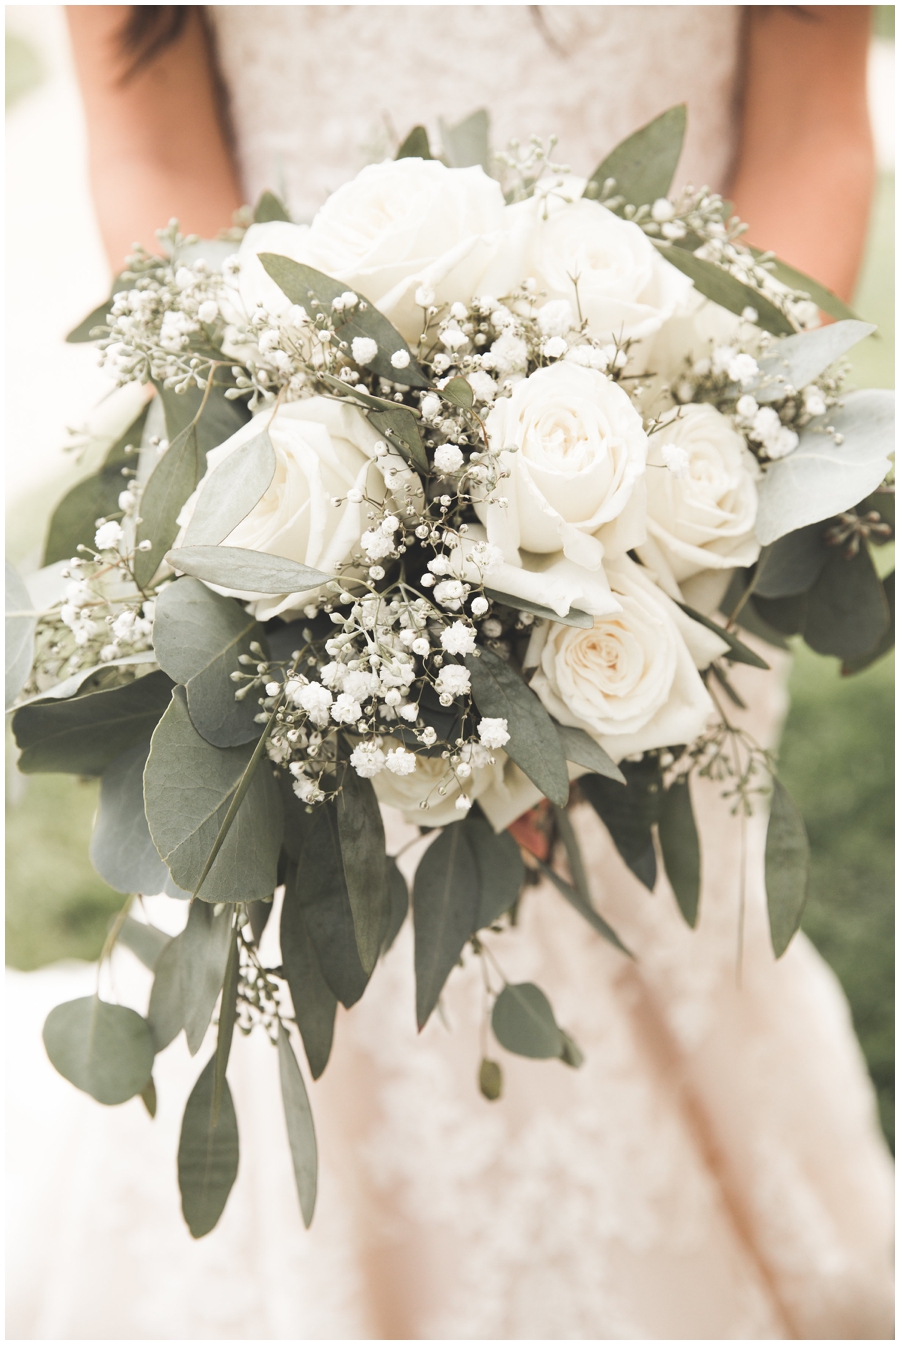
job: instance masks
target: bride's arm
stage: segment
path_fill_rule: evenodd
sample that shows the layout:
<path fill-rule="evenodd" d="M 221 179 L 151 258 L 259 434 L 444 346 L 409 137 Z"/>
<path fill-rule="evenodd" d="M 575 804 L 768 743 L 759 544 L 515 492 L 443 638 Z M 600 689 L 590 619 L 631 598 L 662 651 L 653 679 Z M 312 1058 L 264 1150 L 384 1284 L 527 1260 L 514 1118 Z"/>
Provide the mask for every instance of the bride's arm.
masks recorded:
<path fill-rule="evenodd" d="M 135 240 L 157 251 L 154 230 L 176 216 L 184 231 L 209 237 L 230 224 L 234 210 L 241 204 L 241 194 L 219 115 L 212 65 L 205 32 L 196 7 L 191 7 L 189 16 L 177 40 L 123 81 L 130 60 L 121 51 L 120 34 L 129 14 L 129 6 L 70 6 L 67 11 L 73 51 L 88 127 L 91 186 L 100 230 L 111 267 L 117 272 Z"/>
<path fill-rule="evenodd" d="M 869 6 L 747 6 L 745 80 L 739 156 L 731 193 L 737 214 L 749 223 L 749 241 L 772 250 L 846 299 L 851 297 L 864 247 L 875 169 L 866 93 L 866 75 L 871 13 Z"/>

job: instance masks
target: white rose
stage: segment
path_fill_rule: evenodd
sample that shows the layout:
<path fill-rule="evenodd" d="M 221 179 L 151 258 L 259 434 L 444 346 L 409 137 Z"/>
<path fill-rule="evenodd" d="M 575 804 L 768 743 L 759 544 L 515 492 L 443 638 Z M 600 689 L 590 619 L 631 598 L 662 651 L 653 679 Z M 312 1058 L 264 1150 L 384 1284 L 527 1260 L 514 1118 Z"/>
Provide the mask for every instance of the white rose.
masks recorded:
<path fill-rule="evenodd" d="M 364 503 L 351 503 L 346 497 L 353 488 L 377 500 L 384 499 L 385 489 L 380 467 L 387 457 L 375 462 L 374 447 L 379 437 L 359 410 L 318 396 L 279 407 L 273 419 L 271 408 L 257 414 L 228 440 L 208 454 L 205 481 L 230 454 L 266 429 L 276 454 L 275 476 L 262 498 L 221 544 L 282 556 L 331 574 L 358 546 L 367 523 Z M 309 591 L 301 595 L 256 595 L 255 614 L 261 621 L 289 611 L 299 610 L 313 600 Z M 179 515 L 179 524 L 187 526 L 204 481 Z M 331 502 L 338 496 L 344 500 L 339 507 Z"/>
<path fill-rule="evenodd" d="M 595 619 L 592 631 L 547 622 L 535 631 L 527 662 L 538 664 L 531 686 L 551 714 L 562 724 L 584 729 L 617 761 L 634 753 L 678 743 L 691 743 L 702 731 L 714 707 L 697 670 L 726 651 L 726 643 L 709 630 L 690 620 L 652 581 L 640 567 L 624 556 L 609 569 L 610 581 L 623 609 L 617 615 Z"/>
<path fill-rule="evenodd" d="M 243 309 L 243 313 L 233 313 L 226 300 L 225 309 L 226 318 L 250 319 L 259 307 L 264 307 L 270 314 L 285 317 L 292 303 L 265 270 L 257 255 L 263 252 L 287 257 L 298 262 L 306 261 L 308 225 L 299 225 L 283 221 L 271 221 L 252 225 L 246 231 L 237 254 L 238 269 L 237 280 L 237 293 Z"/>
<path fill-rule="evenodd" d="M 512 395 L 495 403 L 486 423 L 492 449 L 502 451 L 500 461 L 511 476 L 500 483 L 492 498 L 507 498 L 508 504 L 481 503 L 475 509 L 486 526 L 489 542 L 499 547 L 508 563 L 517 563 L 520 550 L 541 555 L 562 553 L 565 558 L 589 570 L 598 571 L 605 556 L 626 551 L 645 539 L 643 478 L 648 444 L 640 416 L 624 391 L 598 371 L 565 362 L 539 370 L 515 386 Z"/>
<path fill-rule="evenodd" d="M 667 417 L 662 428 L 650 438 L 646 481 L 648 517 L 647 528 L 678 584 L 705 570 L 750 566 L 757 558 L 760 550 L 754 531 L 757 508 L 757 464 L 741 436 L 734 431 L 728 420 L 709 404 L 695 404 Z M 686 458 L 683 474 L 677 475 L 664 464 L 664 449 L 673 444 Z"/>
<path fill-rule="evenodd" d="M 689 358 L 695 363 L 712 357 L 713 351 L 721 347 L 736 346 L 753 354 L 759 351 L 761 338 L 759 330 L 719 305 L 705 298 L 692 289 L 677 313 L 665 322 L 649 343 L 644 362 L 652 374 L 650 385 L 655 388 L 676 383 Z"/>
<path fill-rule="evenodd" d="M 474 767 L 470 775 L 462 782 L 458 781 L 446 761 L 439 757 L 417 756 L 416 771 L 407 775 L 395 775 L 385 770 L 374 776 L 373 785 L 380 803 L 398 808 L 409 823 L 431 827 L 447 825 L 459 820 L 460 812 L 456 805 L 463 790 L 470 801 L 475 801 L 493 786 L 502 785 L 506 756 L 501 750 L 492 754 L 494 763 Z M 525 811 L 531 805 L 526 803 L 520 811 Z M 446 792 L 438 793 L 442 786 Z"/>
<path fill-rule="evenodd" d="M 619 218 L 597 202 L 581 199 L 566 201 L 556 193 L 508 206 L 505 213 L 505 239 L 496 260 L 488 267 L 479 285 L 479 293 L 508 294 L 527 276 L 533 276 L 548 301 L 566 299 L 586 318 L 591 334 L 599 338 L 646 338 L 682 307 L 693 289 L 690 281 L 662 258 L 639 226 Z"/>

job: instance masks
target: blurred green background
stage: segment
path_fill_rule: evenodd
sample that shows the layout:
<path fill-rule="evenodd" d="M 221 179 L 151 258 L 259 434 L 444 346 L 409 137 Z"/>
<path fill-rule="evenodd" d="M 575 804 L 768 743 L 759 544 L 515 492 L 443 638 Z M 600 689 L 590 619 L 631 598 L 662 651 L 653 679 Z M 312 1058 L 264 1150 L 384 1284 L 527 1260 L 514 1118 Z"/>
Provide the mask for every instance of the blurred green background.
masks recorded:
<path fill-rule="evenodd" d="M 841 679 L 838 664 L 799 646 L 791 678 L 792 705 L 781 748 L 781 774 L 806 818 L 813 851 L 813 880 L 803 928 L 841 980 L 851 1005 L 855 1026 L 877 1090 L 883 1126 L 893 1146 L 894 1122 L 893 1079 L 893 656 L 854 678 Z M 123 900 L 96 877 L 86 853 L 99 786 L 64 776 L 21 777 L 8 766 L 6 956 L 8 964 L 27 971 L 65 957 L 94 959 L 99 953 L 109 918 Z M 880 329 L 855 352 L 854 380 L 861 386 L 893 386 L 894 358 L 894 176 L 881 173 L 873 203 L 868 249 L 856 297 L 857 311 Z M 41 62 L 21 38 L 8 36 L 6 51 L 6 106 L 41 82 Z M 893 38 L 893 6 L 875 8 L 875 31 L 881 39 Z M 882 570 L 893 562 L 884 548 L 878 557 Z"/>

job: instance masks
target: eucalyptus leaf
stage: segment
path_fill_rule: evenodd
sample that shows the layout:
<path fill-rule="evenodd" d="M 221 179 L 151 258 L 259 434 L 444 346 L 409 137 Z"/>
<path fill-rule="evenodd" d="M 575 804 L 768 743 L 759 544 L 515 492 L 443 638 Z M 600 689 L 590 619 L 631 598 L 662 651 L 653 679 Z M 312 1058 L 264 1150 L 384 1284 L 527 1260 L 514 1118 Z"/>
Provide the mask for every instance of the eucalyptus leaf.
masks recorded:
<path fill-rule="evenodd" d="M 889 614 L 889 622 L 881 641 L 868 654 L 849 660 L 844 660 L 841 672 L 845 676 L 862 671 L 894 648 L 895 640 L 895 585 L 893 570 L 882 582 L 884 597 Z"/>
<path fill-rule="evenodd" d="M 184 687 L 175 686 L 170 705 L 154 733 L 144 779 L 146 813 L 152 839 L 178 885 L 191 893 L 200 890 L 204 902 L 244 902 L 269 896 L 275 888 L 282 833 L 281 801 L 268 761 L 259 761 L 242 801 L 223 840 L 218 838 L 255 752 L 251 746 L 218 749 L 207 743 L 191 724 Z M 208 861 L 216 843 L 222 845 L 207 873 Z"/>
<path fill-rule="evenodd" d="M 586 768 L 587 770 L 624 784 L 625 778 L 621 771 L 601 746 L 585 731 L 576 727 L 564 726 L 553 720 L 566 760 Z"/>
<path fill-rule="evenodd" d="M 6 652 L 5 665 L 6 709 L 12 705 L 28 679 L 34 659 L 34 637 L 37 621 L 37 613 L 33 609 L 29 593 L 14 566 L 7 559 L 6 566 L 6 611 L 5 632 Z"/>
<path fill-rule="evenodd" d="M 156 663 L 156 657 L 153 650 L 145 650 L 100 664 L 81 669 L 58 683 L 19 702 L 20 706 L 33 704 L 38 701 L 63 700 L 71 698 L 88 680 L 107 673 L 110 669 Z"/>
<path fill-rule="evenodd" d="M 398 149 L 395 155 L 395 160 L 406 158 L 417 158 L 430 161 L 434 157 L 431 152 L 427 133 L 423 125 L 415 125 L 408 134 Z"/>
<path fill-rule="evenodd" d="M 699 838 L 692 808 L 688 779 L 683 777 L 672 784 L 663 794 L 659 814 L 659 839 L 666 873 L 684 919 L 691 928 L 696 927 L 699 911 L 701 872 L 701 858 Z"/>
<path fill-rule="evenodd" d="M 99 339 L 103 336 L 108 334 L 108 321 L 113 299 L 111 296 L 92 311 L 74 328 L 66 335 L 66 343 L 84 343 Z"/>
<path fill-rule="evenodd" d="M 220 1218 L 237 1175 L 239 1160 L 239 1142 L 237 1124 L 231 1092 L 226 1081 L 217 1119 L 213 1121 L 214 1058 L 210 1058 L 189 1096 L 183 1119 L 178 1152 L 178 1173 L 184 1217 L 193 1238 L 198 1239 L 211 1231 Z"/>
<path fill-rule="evenodd" d="M 795 635 L 801 632 L 805 619 L 807 600 L 806 594 L 798 594 L 776 599 L 765 599 L 753 594 L 741 614 L 745 613 L 748 605 L 756 612 L 764 623 L 784 635 Z"/>
<path fill-rule="evenodd" d="M 296 1186 L 304 1224 L 308 1229 L 312 1220 L 316 1201 L 318 1160 L 316 1140 L 312 1115 L 306 1088 L 288 1036 L 283 1024 L 279 1023 L 277 1040 L 282 1098 Z"/>
<path fill-rule="evenodd" d="M 480 896 L 477 918 L 472 932 L 488 927 L 511 907 L 518 898 L 525 883 L 525 868 L 519 846 L 507 830 L 497 834 L 483 817 L 470 815 L 461 824 L 475 857 L 478 873 Z"/>
<path fill-rule="evenodd" d="M 278 197 L 270 191 L 266 190 L 261 195 L 254 211 L 254 223 L 263 223 L 275 221 L 291 222 L 290 216 L 286 208 Z"/>
<path fill-rule="evenodd" d="M 770 403 L 784 398 L 787 387 L 800 391 L 855 345 L 876 330 L 875 325 L 856 320 L 848 319 L 788 337 L 769 347 L 765 357 L 759 360 L 760 378 L 746 387 L 759 403 Z"/>
<path fill-rule="evenodd" d="M 560 1058 L 564 1044 L 549 1001 L 543 991 L 530 982 L 513 985 L 506 985 L 493 1006 L 491 1021 L 492 1030 L 499 1043 L 512 1053 L 534 1059 Z"/>
<path fill-rule="evenodd" d="M 229 947 L 224 975 L 214 1060 L 213 1122 L 217 1123 L 221 1107 L 221 1103 L 237 1014 L 240 971 L 240 945 L 242 941 L 236 928 L 231 928 L 229 921 Z"/>
<path fill-rule="evenodd" d="M 183 506 L 201 480 L 203 473 L 195 427 L 191 424 L 172 442 L 157 462 L 144 488 L 140 503 L 140 520 L 137 525 L 136 537 L 138 545 L 134 561 L 134 573 L 137 584 L 143 588 L 149 586 L 160 564 L 178 532 L 177 518 Z M 149 548 L 141 549 L 142 542 L 150 542 Z"/>
<path fill-rule="evenodd" d="M 571 884 L 567 882 L 543 861 L 538 860 L 539 869 L 551 882 L 557 890 L 590 925 L 594 930 L 615 947 L 629 957 L 634 956 L 608 923 L 599 914 L 587 898 Z"/>
<path fill-rule="evenodd" d="M 304 918 L 317 955 L 323 977 L 333 993 L 346 1008 L 350 1008 L 363 994 L 369 978 L 361 964 L 342 859 L 336 807 L 332 802 L 316 806 L 310 829 L 305 838 L 297 868 L 295 893 L 286 892 L 285 911 L 290 901 L 297 900 L 302 905 Z"/>
<path fill-rule="evenodd" d="M 808 294 L 820 309 L 836 319 L 849 319 L 858 320 L 858 316 L 850 307 L 817 281 L 792 267 L 778 258 L 772 258 L 771 273 L 779 280 L 790 288 Z M 765 255 L 762 250 L 752 247 L 751 251 L 758 258 Z"/>
<path fill-rule="evenodd" d="M 409 889 L 405 878 L 393 858 L 388 856 L 386 865 L 387 875 L 388 904 L 381 949 L 382 954 L 387 953 L 393 944 L 405 920 L 409 910 Z"/>
<path fill-rule="evenodd" d="M 562 809 L 553 805 L 552 810 L 557 837 L 563 845 L 572 879 L 572 883 L 579 898 L 584 905 L 592 908 L 592 899 L 581 850 L 568 809 Z"/>
<path fill-rule="evenodd" d="M 280 941 L 283 969 L 290 991 L 296 1019 L 313 1079 L 318 1079 L 326 1067 L 332 1047 L 337 999 L 324 977 L 306 922 L 306 916 L 293 884 L 289 883 L 286 887 L 280 927 Z"/>
<path fill-rule="evenodd" d="M 691 252 L 671 245 L 655 244 L 668 262 L 690 278 L 698 292 L 727 310 L 740 315 L 748 306 L 757 312 L 756 325 L 777 336 L 789 336 L 794 334 L 795 328 L 786 316 L 758 290 L 740 281 L 719 265 L 700 258 Z"/>
<path fill-rule="evenodd" d="M 807 644 L 818 653 L 848 660 L 864 658 L 878 647 L 890 625 L 890 613 L 882 584 L 876 572 L 867 548 L 864 544 L 855 555 L 847 559 L 840 548 L 834 548 L 819 576 L 807 595 L 802 633 Z"/>
<path fill-rule="evenodd" d="M 765 877 L 771 941 L 777 959 L 783 955 L 799 927 L 808 892 L 810 869 L 810 850 L 802 816 L 787 791 L 778 779 L 774 778 L 771 810 L 768 823 L 765 851 Z"/>
<path fill-rule="evenodd" d="M 832 553 L 825 543 L 823 525 L 821 521 L 783 536 L 769 546 L 763 548 L 759 556 L 753 590 L 754 595 L 764 598 L 777 598 L 788 597 L 807 592 L 815 582 Z"/>
<path fill-rule="evenodd" d="M 264 641 L 263 629 L 234 599 L 217 594 L 195 578 L 185 577 L 163 587 L 157 599 L 153 635 L 156 654 L 163 671 L 186 688 L 188 710 L 194 726 L 208 742 L 217 747 L 239 746 L 259 737 L 260 727 L 255 722 L 259 698 L 250 695 L 237 702 L 232 674 L 241 670 L 240 656 L 250 657 L 250 644 Z"/>
<path fill-rule="evenodd" d="M 372 783 L 348 769 L 344 777 L 343 786 L 336 802 L 336 809 L 343 870 L 351 909 L 360 961 L 365 972 L 371 973 L 380 951 L 382 928 L 388 899 L 384 858 L 385 852 L 384 830 L 377 798 Z"/>
<path fill-rule="evenodd" d="M 180 956 L 184 941 L 183 933 L 172 939 L 160 954 L 155 966 L 148 1011 L 148 1023 L 155 1053 L 159 1053 L 172 1042 L 185 1025 Z"/>
<path fill-rule="evenodd" d="M 520 597 L 508 594 L 486 587 L 483 592 L 489 600 L 515 609 L 529 612 L 543 619 L 569 626 L 592 630 L 594 623 L 594 616 L 576 609 L 570 609 L 566 615 L 561 615 L 553 609 Z"/>
<path fill-rule="evenodd" d="M 580 790 L 606 826 L 622 858 L 638 879 L 652 892 L 655 885 L 657 870 L 651 827 L 657 821 L 661 787 L 661 778 L 658 763 L 653 757 L 645 757 L 639 763 L 622 762 L 621 768 L 626 778 L 626 787 L 597 775 L 582 776 L 579 781 Z"/>
<path fill-rule="evenodd" d="M 99 805 L 90 844 L 91 863 L 106 883 L 118 892 L 147 895 L 160 895 L 188 899 L 191 895 L 176 885 L 153 843 L 144 812 L 143 775 L 150 748 L 150 738 L 121 752 L 106 768 L 101 778 Z"/>
<path fill-rule="evenodd" d="M 413 907 L 415 938 L 416 1012 L 419 1031 L 423 1028 L 436 1005 L 450 972 L 459 960 L 463 949 L 477 925 L 480 907 L 480 887 L 477 861 L 470 842 L 467 828 L 461 822 L 447 826 L 425 852 L 416 871 L 413 888 Z"/>
<path fill-rule="evenodd" d="M 560 1058 L 563 1063 L 574 1069 L 580 1068 L 584 1062 L 584 1055 L 579 1046 L 569 1034 L 560 1029 L 560 1035 L 562 1042 L 562 1047 Z"/>
<path fill-rule="evenodd" d="M 465 377 L 458 376 L 450 379 L 439 391 L 442 398 L 453 406 L 468 408 L 474 404 L 474 394 L 471 385 Z"/>
<path fill-rule="evenodd" d="M 687 109 L 684 103 L 669 109 L 621 142 L 601 163 L 590 178 L 584 194 L 590 198 L 599 196 L 606 181 L 611 178 L 615 180 L 615 194 L 623 196 L 627 202 L 635 206 L 650 204 L 668 194 L 680 156 L 687 124 Z"/>
<path fill-rule="evenodd" d="M 155 1085 L 152 1076 L 140 1095 L 146 1109 L 151 1118 L 154 1119 L 157 1111 L 157 1095 Z"/>
<path fill-rule="evenodd" d="M 357 385 L 352 386 L 340 379 L 323 372 L 317 376 L 339 394 L 342 400 L 352 405 L 358 405 L 361 409 L 393 412 L 399 405 L 381 397 L 372 395 Z M 410 408 L 401 408 L 408 410 L 413 414 Z"/>
<path fill-rule="evenodd" d="M 159 670 L 121 686 L 85 692 L 62 701 L 40 701 L 18 709 L 13 718 L 13 731 L 21 753 L 17 766 L 22 773 L 60 772 L 82 775 L 100 775 L 121 752 L 148 737 L 158 723 L 170 700 L 172 681 Z"/>
<path fill-rule="evenodd" d="M 488 1101 L 498 1101 L 502 1095 L 503 1080 L 501 1066 L 496 1062 L 486 1058 L 481 1061 L 479 1072 L 479 1090 Z"/>
<path fill-rule="evenodd" d="M 152 925 L 138 921 L 129 915 L 125 918 L 118 935 L 117 942 L 127 947 L 149 970 L 153 971 L 162 953 L 171 941 L 171 937 Z"/>
<path fill-rule="evenodd" d="M 187 925 L 180 936 L 178 960 L 181 982 L 181 1004 L 187 1041 L 191 1055 L 195 1055 L 203 1043 L 219 993 L 222 988 L 228 959 L 232 928 L 231 911 L 227 909 L 215 915 L 212 906 L 195 900 L 190 907 Z"/>
<path fill-rule="evenodd" d="M 451 168 L 457 169 L 479 165 L 488 173 L 490 156 L 489 145 L 489 114 L 481 107 L 451 128 L 439 118 L 439 129 L 444 159 Z"/>
<path fill-rule="evenodd" d="M 787 534 L 851 508 L 880 485 L 890 468 L 890 457 L 894 448 L 894 393 L 883 390 L 867 389 L 847 394 L 842 405 L 811 421 L 801 433 L 799 446 L 786 457 L 769 464 L 758 488 L 757 538 L 765 547 Z M 823 431 L 829 424 L 843 439 L 841 445 Z"/>
<path fill-rule="evenodd" d="M 182 541 L 183 546 L 219 545 L 241 523 L 260 501 L 271 483 L 275 473 L 276 463 L 275 453 L 268 433 L 264 431 L 228 454 L 216 468 L 205 476 Z"/>
<path fill-rule="evenodd" d="M 764 670 L 769 670 L 770 665 L 741 641 L 732 633 L 711 618 L 684 603 L 678 603 L 682 610 L 694 621 L 712 631 L 729 646 L 724 656 L 729 661 L 741 663 Z"/>
<path fill-rule="evenodd" d="M 368 411 L 368 419 L 377 432 L 383 435 L 387 440 L 416 471 L 427 475 L 430 468 L 416 420 L 409 408 L 398 405 L 388 411 Z"/>
<path fill-rule="evenodd" d="M 178 547 L 167 554 L 166 559 L 174 568 L 198 579 L 249 594 L 287 594 L 303 592 L 319 586 L 334 577 L 283 557 L 240 548 L 217 546 Z"/>
<path fill-rule="evenodd" d="M 472 694 L 480 714 L 488 718 L 501 717 L 506 719 L 510 737 L 504 750 L 544 795 L 559 806 L 565 806 L 568 800 L 569 782 L 565 756 L 553 721 L 539 699 L 512 667 L 491 650 L 483 648 L 478 657 L 466 655 L 465 663 L 471 674 Z"/>
<path fill-rule="evenodd" d="M 117 1105 L 140 1093 L 151 1079 L 154 1051 L 147 1021 L 133 1010 L 100 1000 L 98 996 L 89 996 L 58 1005 L 49 1014 L 43 1029 L 43 1040 L 50 1061 L 62 1076 L 104 1105 Z"/>
<path fill-rule="evenodd" d="M 193 386 L 181 394 L 157 384 L 157 392 L 164 409 L 166 435 L 171 444 L 189 425 L 194 424 L 197 438 L 198 464 L 201 477 L 206 467 L 206 456 L 210 450 L 223 444 L 250 419 L 251 414 L 244 400 L 226 398 L 225 393 L 234 387 L 233 377 L 220 367 L 215 374 L 215 380 L 209 390 Z M 232 244 L 227 251 L 235 251 Z"/>

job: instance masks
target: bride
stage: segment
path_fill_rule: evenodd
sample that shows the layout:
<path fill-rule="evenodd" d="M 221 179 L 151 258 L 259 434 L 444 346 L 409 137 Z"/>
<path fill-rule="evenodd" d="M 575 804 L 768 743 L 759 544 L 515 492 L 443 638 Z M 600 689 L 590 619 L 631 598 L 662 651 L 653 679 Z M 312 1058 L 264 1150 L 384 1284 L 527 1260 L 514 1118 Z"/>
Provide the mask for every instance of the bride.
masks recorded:
<path fill-rule="evenodd" d="M 268 1043 L 254 1036 L 235 1047 L 233 1087 L 242 1130 L 242 1171 L 218 1229 L 194 1244 L 180 1220 L 174 1176 L 179 1114 L 198 1067 L 178 1042 L 158 1061 L 159 1114 L 152 1126 L 138 1102 L 104 1111 L 57 1079 L 47 1084 L 46 1179 L 19 1234 L 15 1333 L 26 1338 L 686 1339 L 883 1338 L 891 1336 L 890 1171 L 860 1053 L 837 981 L 801 934 L 777 965 L 768 944 L 762 876 L 763 818 L 751 821 L 742 974 L 737 978 L 739 824 L 708 781 L 695 794 L 705 859 L 700 928 L 686 928 L 664 879 L 651 897 L 624 866 L 598 820 L 581 808 L 573 812 L 598 907 L 638 955 L 633 965 L 619 957 L 543 886 L 529 892 L 518 929 L 503 937 L 509 975 L 543 984 L 587 1056 L 578 1072 L 505 1057 L 505 1097 L 489 1105 L 474 1086 L 479 1000 L 471 966 L 452 975 L 443 1014 L 415 1036 L 410 929 L 402 932 L 362 1003 L 339 1019 L 333 1061 L 311 1093 L 320 1143 L 319 1208 L 310 1234 L 299 1222 Z M 873 173 L 864 86 L 868 15 L 866 7 L 585 6 L 72 7 L 69 21 L 90 131 L 92 189 L 111 266 L 174 214 L 185 230 L 211 237 L 264 188 L 274 188 L 303 220 L 368 159 L 387 156 L 415 122 L 455 121 L 487 105 L 496 146 L 514 135 L 557 133 L 559 158 L 588 173 L 616 141 L 670 105 L 686 100 L 690 122 L 680 178 L 728 190 L 755 239 L 848 297 L 860 258 Z M 779 680 L 736 669 L 748 729 L 762 742 L 775 743 L 786 706 Z M 147 995 L 143 974 L 124 951 L 113 968 L 119 995 Z M 392 849 L 414 836 L 396 819 Z M 540 844 L 528 822 L 517 824 L 519 840 Z"/>

